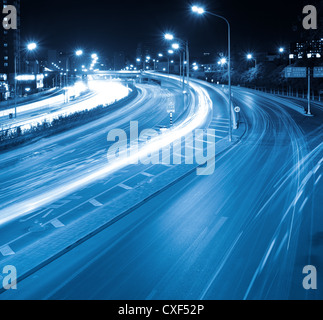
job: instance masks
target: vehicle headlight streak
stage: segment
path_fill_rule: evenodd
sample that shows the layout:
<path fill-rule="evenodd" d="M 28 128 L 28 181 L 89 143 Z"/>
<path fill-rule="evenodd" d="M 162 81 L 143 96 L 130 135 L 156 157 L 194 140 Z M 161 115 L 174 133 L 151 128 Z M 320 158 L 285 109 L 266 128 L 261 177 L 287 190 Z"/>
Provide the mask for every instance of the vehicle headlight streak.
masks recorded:
<path fill-rule="evenodd" d="M 147 154 L 156 152 L 187 135 L 204 124 L 212 107 L 212 102 L 206 90 L 191 82 L 190 85 L 195 92 L 198 99 L 197 101 L 193 100 L 195 108 L 191 108 L 188 117 L 183 121 L 179 123 L 172 128 L 163 132 L 157 137 L 151 139 L 149 143 L 139 147 L 138 153 L 127 157 L 123 157 L 119 160 L 108 164 L 85 176 L 77 180 L 55 188 L 50 191 L 32 199 L 26 200 L 3 209 L 0 214 L 0 225 L 21 217 L 30 213 L 78 190 L 81 188 L 107 176 L 122 168 L 127 166 L 138 159 L 147 155 Z M 170 77 L 177 81 L 178 77 Z"/>

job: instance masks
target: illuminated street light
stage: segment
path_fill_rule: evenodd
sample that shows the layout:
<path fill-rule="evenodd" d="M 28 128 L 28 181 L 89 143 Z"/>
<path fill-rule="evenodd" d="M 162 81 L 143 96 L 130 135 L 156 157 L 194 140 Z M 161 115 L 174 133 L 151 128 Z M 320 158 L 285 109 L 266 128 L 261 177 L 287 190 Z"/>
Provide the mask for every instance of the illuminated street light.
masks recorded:
<path fill-rule="evenodd" d="M 17 61 L 18 57 L 17 56 L 17 52 L 14 57 L 14 70 L 15 76 L 14 81 L 15 91 L 14 104 L 15 114 L 15 118 L 17 118 Z M 30 51 L 35 51 L 33 50 L 37 49 L 37 44 L 34 42 L 27 44 L 27 49 Z M 21 51 L 23 50 L 18 50 Z"/>
<path fill-rule="evenodd" d="M 174 51 L 170 49 L 171 50 L 168 50 L 169 55 L 170 54 L 174 54 Z"/>
<path fill-rule="evenodd" d="M 282 53 L 284 53 L 285 49 L 284 51 L 284 48 L 280 47 L 282 48 L 279 48 L 279 52 Z"/>
<path fill-rule="evenodd" d="M 227 63 L 227 59 L 226 58 L 222 58 L 220 61 L 221 65 L 223 65 Z"/>
<path fill-rule="evenodd" d="M 179 44 L 175 43 L 173 45 L 172 43 L 172 48 L 175 50 L 179 50 L 180 47 Z"/>
<path fill-rule="evenodd" d="M 205 10 L 202 8 L 197 6 L 193 6 L 192 9 L 193 12 L 201 15 L 205 13 Z"/>
<path fill-rule="evenodd" d="M 83 51 L 82 50 L 78 50 L 75 52 L 76 56 L 82 56 L 83 55 Z"/>
<path fill-rule="evenodd" d="M 228 103 L 229 123 L 230 121 L 229 130 L 229 140 L 231 143 L 232 139 L 232 97 L 231 76 L 231 26 L 228 20 L 224 17 L 220 15 L 210 12 L 206 11 L 202 8 L 195 5 L 191 7 L 191 8 L 194 13 L 199 15 L 208 14 L 214 16 L 223 20 L 226 22 L 228 29 L 228 79 L 228 88 L 229 86 L 228 95 Z"/>
<path fill-rule="evenodd" d="M 27 45 L 27 49 L 30 51 L 32 51 L 36 49 L 37 48 L 37 44 L 35 43 L 30 43 Z"/>
<path fill-rule="evenodd" d="M 253 57 L 253 55 L 249 53 L 248 55 L 247 53 L 247 59 L 250 60 L 254 60 L 255 64 L 255 68 L 257 64 L 257 60 Z"/>
<path fill-rule="evenodd" d="M 172 34 L 167 33 L 166 35 L 165 33 L 165 39 L 171 41 L 175 38 L 174 37 Z"/>

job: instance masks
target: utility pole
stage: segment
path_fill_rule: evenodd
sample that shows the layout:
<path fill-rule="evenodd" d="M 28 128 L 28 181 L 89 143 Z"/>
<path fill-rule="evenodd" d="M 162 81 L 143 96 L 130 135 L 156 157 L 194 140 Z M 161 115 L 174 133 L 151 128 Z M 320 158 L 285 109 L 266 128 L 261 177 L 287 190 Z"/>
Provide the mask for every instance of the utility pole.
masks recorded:
<path fill-rule="evenodd" d="M 310 99 L 311 99 L 310 93 L 311 89 L 311 69 L 312 68 L 308 67 L 308 106 L 307 115 L 312 115 L 311 112 L 311 103 Z"/>

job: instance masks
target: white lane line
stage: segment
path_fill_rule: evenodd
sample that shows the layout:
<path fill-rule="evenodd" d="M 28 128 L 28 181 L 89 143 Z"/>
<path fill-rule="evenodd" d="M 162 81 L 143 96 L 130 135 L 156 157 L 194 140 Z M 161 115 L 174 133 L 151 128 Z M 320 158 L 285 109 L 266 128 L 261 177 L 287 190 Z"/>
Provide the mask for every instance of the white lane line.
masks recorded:
<path fill-rule="evenodd" d="M 220 136 L 211 134 L 208 134 L 209 136 L 222 139 L 226 137 L 223 136 Z"/>
<path fill-rule="evenodd" d="M 206 140 L 195 139 L 195 141 L 201 142 L 209 144 L 213 144 L 213 142 L 210 142 Z"/>
<path fill-rule="evenodd" d="M 321 174 L 317 179 L 314 184 L 316 186 L 320 180 L 322 176 Z"/>
<path fill-rule="evenodd" d="M 45 218 L 53 212 L 55 210 L 51 210 L 45 214 L 42 218 Z"/>
<path fill-rule="evenodd" d="M 202 151 L 205 149 L 201 148 L 203 149 L 192 146 L 188 146 L 190 145 L 186 146 L 186 148 L 195 150 Z"/>
<path fill-rule="evenodd" d="M 217 118 L 216 118 L 211 121 L 213 122 L 229 122 L 229 119 Z"/>
<path fill-rule="evenodd" d="M 58 201 L 55 203 L 49 206 L 48 209 L 58 209 L 71 202 L 71 200 L 62 200 Z"/>
<path fill-rule="evenodd" d="M 227 131 L 215 129 L 214 127 L 214 130 L 218 132 L 227 133 Z"/>
<path fill-rule="evenodd" d="M 50 222 L 55 228 L 61 228 L 65 226 L 62 222 L 57 219 L 55 219 Z"/>
<path fill-rule="evenodd" d="M 211 125 L 217 127 L 221 128 L 225 128 L 229 129 L 229 126 L 228 125 L 220 124 L 213 124 Z"/>
<path fill-rule="evenodd" d="M 68 197 L 70 200 L 78 200 L 82 199 L 82 196 L 72 196 Z"/>
<path fill-rule="evenodd" d="M 14 255 L 15 253 L 11 248 L 9 245 L 6 245 L 0 248 L 0 252 L 3 256 L 7 256 Z"/>
<path fill-rule="evenodd" d="M 242 231 L 238 236 L 234 242 L 231 246 L 229 250 L 227 251 L 225 256 L 222 261 L 214 275 L 213 275 L 206 288 L 203 292 L 199 299 L 202 300 L 204 300 L 207 293 L 217 277 L 222 270 L 227 261 L 231 255 L 232 252 L 235 248 L 243 233 Z"/>
<path fill-rule="evenodd" d="M 48 209 L 49 208 L 45 209 L 40 212 L 33 215 L 29 217 L 24 219 L 21 219 L 18 221 L 22 223 L 27 221 L 39 215 L 40 215 L 48 210 Z"/>
<path fill-rule="evenodd" d="M 98 207 L 102 206 L 104 205 L 95 199 L 91 199 L 90 201 L 89 199 L 89 204 L 90 202 L 93 206 Z"/>
<path fill-rule="evenodd" d="M 118 186 L 126 190 L 133 190 L 133 188 L 128 186 L 124 184 L 119 184 Z"/>
<path fill-rule="evenodd" d="M 147 177 L 153 177 L 155 176 L 149 173 L 143 172 L 141 172 L 141 175 L 143 175 Z"/>
<path fill-rule="evenodd" d="M 308 197 L 307 197 L 302 204 L 299 210 L 299 212 L 302 212 L 305 206 L 308 201 Z"/>

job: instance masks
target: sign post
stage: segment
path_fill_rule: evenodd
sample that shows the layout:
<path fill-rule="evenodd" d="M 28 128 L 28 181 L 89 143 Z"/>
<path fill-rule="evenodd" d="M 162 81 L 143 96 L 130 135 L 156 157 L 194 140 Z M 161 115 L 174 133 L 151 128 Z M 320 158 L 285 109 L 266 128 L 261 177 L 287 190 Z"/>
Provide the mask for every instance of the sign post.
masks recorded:
<path fill-rule="evenodd" d="M 310 99 L 311 79 L 311 68 L 303 67 L 289 67 L 285 68 L 285 78 L 304 78 L 304 79 L 308 78 L 308 106 L 306 114 L 311 116 L 311 103 Z M 321 67 L 322 71 L 315 71 L 316 68 L 314 68 L 314 74 L 322 74 L 322 78 L 323 76 L 323 67 L 322 69 Z M 321 69 L 319 68 L 318 68 L 316 69 Z"/>
<path fill-rule="evenodd" d="M 311 115 L 311 108 L 310 97 L 311 81 L 311 71 L 309 67 L 308 70 L 308 106 L 307 115 Z"/>

